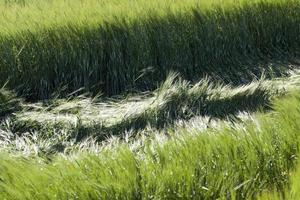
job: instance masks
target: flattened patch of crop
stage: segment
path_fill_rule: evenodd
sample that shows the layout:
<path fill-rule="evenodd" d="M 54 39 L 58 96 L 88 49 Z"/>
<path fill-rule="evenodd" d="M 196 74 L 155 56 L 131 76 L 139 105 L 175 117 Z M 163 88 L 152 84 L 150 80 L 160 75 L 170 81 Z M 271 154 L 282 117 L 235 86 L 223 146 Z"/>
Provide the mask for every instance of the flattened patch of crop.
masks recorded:
<path fill-rule="evenodd" d="M 105 102 L 98 102 L 88 98 L 80 98 L 68 101 L 58 100 L 55 106 L 33 108 L 31 104 L 31 110 L 17 113 L 14 120 L 15 128 L 15 132 L 34 131 L 38 131 L 42 132 L 51 129 L 67 129 L 75 134 L 78 140 L 91 136 L 97 137 L 100 141 L 112 135 L 119 135 L 127 131 L 136 132 L 148 126 L 158 128 L 162 128 L 171 124 L 175 121 L 179 119 L 187 120 L 196 116 L 207 116 L 221 119 L 232 116 L 244 111 L 249 112 L 253 112 L 260 108 L 267 108 L 270 101 L 274 98 L 285 94 L 289 89 L 298 87 L 297 76 L 295 75 L 287 80 L 281 79 L 270 81 L 257 81 L 250 84 L 238 87 L 232 87 L 212 83 L 208 80 L 203 80 L 194 85 L 182 80 L 176 74 L 172 74 L 167 80 L 157 91 L 152 94 L 132 97 L 126 100 L 111 101 Z"/>

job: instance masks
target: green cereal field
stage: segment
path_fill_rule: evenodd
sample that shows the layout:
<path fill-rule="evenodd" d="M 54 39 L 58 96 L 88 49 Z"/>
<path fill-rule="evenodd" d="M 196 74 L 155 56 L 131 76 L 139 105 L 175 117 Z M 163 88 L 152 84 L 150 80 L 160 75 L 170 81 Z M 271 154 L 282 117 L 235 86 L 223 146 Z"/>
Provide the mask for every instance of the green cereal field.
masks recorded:
<path fill-rule="evenodd" d="M 7 200 L 114 200 L 163 200 L 191 199 L 200 200 L 300 200 L 300 81 L 300 0 L 74 0 L 0 0 L 0 199 Z"/>

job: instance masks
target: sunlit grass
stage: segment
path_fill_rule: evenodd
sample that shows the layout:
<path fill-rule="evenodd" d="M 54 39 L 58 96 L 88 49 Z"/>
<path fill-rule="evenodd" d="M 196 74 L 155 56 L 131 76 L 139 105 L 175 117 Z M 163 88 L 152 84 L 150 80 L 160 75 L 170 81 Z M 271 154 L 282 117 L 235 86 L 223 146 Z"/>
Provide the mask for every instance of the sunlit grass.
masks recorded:
<path fill-rule="evenodd" d="M 174 70 L 180 72 L 187 80 L 195 80 L 208 74 L 216 79 L 237 84 L 249 82 L 256 76 L 260 75 L 263 69 L 269 70 L 268 63 L 279 57 L 286 59 L 294 58 L 299 53 L 300 31 L 299 1 L 292 0 L 240 1 L 222 1 L 172 0 L 161 1 L 157 0 L 143 0 L 105 1 L 95 0 L 85 1 L 77 0 L 25 1 L 18 3 L 0 3 L 0 74 L 0 83 L 8 82 L 8 87 L 32 99 L 49 98 L 53 92 L 59 91 L 62 96 L 81 88 L 96 94 L 100 92 L 110 95 L 118 94 L 130 90 L 152 90 L 165 79 L 169 71 Z M 273 69 L 276 76 L 287 69 L 277 65 Z"/>
<path fill-rule="evenodd" d="M 281 190 L 287 185 L 289 175 L 295 165 L 299 151 L 299 133 L 300 127 L 299 120 L 300 114 L 298 110 L 300 99 L 297 93 L 295 95 L 275 102 L 275 112 L 268 114 L 256 114 L 256 121 L 243 123 L 238 126 L 226 127 L 215 129 L 207 129 L 197 134 L 190 134 L 183 129 L 178 129 L 178 136 L 171 137 L 163 143 L 158 140 L 146 140 L 140 148 L 132 150 L 128 144 L 122 142 L 115 146 L 109 146 L 96 153 L 77 153 L 67 157 L 56 155 L 45 160 L 38 158 L 27 158 L 1 152 L 0 174 L 1 182 L 0 196 L 6 199 L 63 199 L 67 198 L 92 199 L 182 199 L 241 199 L 254 198 L 263 191 L 270 188 Z"/>
<path fill-rule="evenodd" d="M 0 0 L 0 86 L 6 85 L 0 89 L 0 199 L 198 199 L 281 199 L 296 200 L 299 196 L 299 172 L 298 168 L 300 119 L 299 72 L 287 77 L 276 78 L 299 66 L 300 34 L 300 1 L 293 0 L 139 0 Z M 135 93 L 111 98 L 106 95 L 124 94 L 123 92 Z"/>

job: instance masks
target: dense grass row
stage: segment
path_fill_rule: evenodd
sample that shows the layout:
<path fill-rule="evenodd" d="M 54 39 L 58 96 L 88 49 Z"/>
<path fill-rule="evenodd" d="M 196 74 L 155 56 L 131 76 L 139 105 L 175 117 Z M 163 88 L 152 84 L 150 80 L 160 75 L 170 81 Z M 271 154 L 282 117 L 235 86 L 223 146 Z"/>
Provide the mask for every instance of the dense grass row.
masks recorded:
<path fill-rule="evenodd" d="M 101 91 L 109 95 L 117 94 L 129 89 L 147 90 L 155 88 L 157 84 L 165 79 L 168 72 L 172 70 L 180 72 L 187 80 L 194 80 L 208 74 L 227 82 L 242 83 L 252 80 L 253 75 L 259 75 L 262 67 L 257 66 L 257 62 L 266 67 L 268 62 L 278 57 L 293 58 L 299 53 L 300 39 L 300 2 L 296 0 L 274 0 L 228 3 L 206 6 L 199 4 L 197 0 L 173 1 L 144 0 L 119 2 L 94 0 L 88 3 L 80 0 L 72 1 L 26 1 L 22 3 L 0 3 L 0 9 L 3 14 L 0 18 L 0 85 L 8 81 L 8 86 L 33 99 L 50 97 L 53 92 L 65 94 L 83 87 L 88 91 L 96 93 Z M 275 67 L 275 74 L 286 68 L 280 67 Z"/>
<path fill-rule="evenodd" d="M 164 142 L 156 141 L 147 141 L 137 149 L 122 143 L 117 146 L 108 147 L 97 154 L 89 153 L 82 153 L 66 158 L 58 155 L 47 161 L 37 158 L 26 158 L 1 152 L 0 173 L 0 196 L 4 199 L 149 199 L 239 199 L 254 198 L 265 190 L 273 188 L 280 190 L 287 184 L 290 171 L 292 170 L 299 152 L 299 132 L 300 128 L 299 117 L 300 98 L 298 94 L 276 102 L 275 111 L 269 114 L 257 115 L 255 121 L 216 130 L 208 129 L 203 132 L 187 133 L 186 129 L 178 129 L 179 136 L 175 136 Z"/>
<path fill-rule="evenodd" d="M 252 199 L 297 198 L 298 181 L 294 178 L 289 186 L 289 179 L 298 159 L 300 140 L 299 134 L 300 128 L 300 95 L 296 92 L 286 96 L 292 90 L 299 90 L 299 75 L 277 79 L 253 81 L 253 77 L 259 76 L 266 70 L 268 76 L 277 76 L 295 66 L 288 67 L 278 60 L 299 65 L 300 35 L 300 0 L 254 0 L 250 2 L 243 0 L 211 0 L 204 2 L 196 0 L 81 0 L 0 0 L 0 85 L 6 85 L 0 91 L 0 199 Z M 119 99 L 77 96 L 86 91 L 93 95 L 103 91 L 107 95 L 119 94 L 125 91 L 155 90 Z M 31 100 L 48 98 L 36 103 L 22 100 L 19 94 Z M 163 84 L 169 71 L 178 71 L 182 77 L 172 73 Z M 206 78 L 196 81 L 211 75 L 214 80 Z"/>
<path fill-rule="evenodd" d="M 0 88 L 0 119 L 12 113 L 21 109 L 21 99 L 17 97 L 17 96 L 15 93 L 5 89 L 6 88 Z"/>
<path fill-rule="evenodd" d="M 290 177 L 291 175 L 291 178 L 290 183 L 286 186 L 285 190 L 280 192 L 276 191 L 267 191 L 260 196 L 259 199 L 260 200 L 278 200 L 282 199 L 289 200 L 294 200 L 299 199 L 300 195 L 300 181 L 299 183 L 300 177 L 300 164 L 298 164 L 295 170 L 291 172 Z"/>

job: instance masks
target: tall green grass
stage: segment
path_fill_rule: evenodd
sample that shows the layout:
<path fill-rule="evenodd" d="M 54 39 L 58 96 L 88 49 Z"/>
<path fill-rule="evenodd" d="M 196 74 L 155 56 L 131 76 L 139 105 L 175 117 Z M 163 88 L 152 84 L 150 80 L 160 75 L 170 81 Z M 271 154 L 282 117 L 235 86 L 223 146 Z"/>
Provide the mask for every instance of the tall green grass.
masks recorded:
<path fill-rule="evenodd" d="M 261 115 L 257 115 L 256 121 L 216 130 L 210 129 L 194 134 L 188 134 L 185 129 L 177 130 L 182 133 L 177 137 L 172 137 L 164 142 L 145 141 L 142 147 L 134 150 L 125 144 L 105 148 L 97 154 L 89 153 L 75 154 L 71 157 L 55 156 L 48 160 L 24 157 L 1 152 L 0 173 L 0 198 L 5 199 L 151 199 L 252 199 L 266 189 L 275 188 L 281 191 L 288 182 L 289 173 L 295 164 L 299 150 L 299 132 L 300 128 L 299 117 L 300 96 L 296 95 L 276 102 L 273 113 Z"/>
<path fill-rule="evenodd" d="M 262 194 L 258 199 L 261 200 L 278 200 L 282 199 L 291 200 L 295 200 L 299 199 L 300 195 L 300 182 L 299 184 L 300 176 L 300 165 L 298 164 L 295 170 L 293 170 L 290 174 L 290 183 L 286 186 L 285 190 L 280 192 L 276 191 L 267 191 Z"/>
<path fill-rule="evenodd" d="M 172 70 L 180 72 L 187 80 L 194 80 L 209 74 L 226 82 L 243 83 L 250 80 L 262 70 L 256 66 L 258 62 L 265 64 L 279 57 L 293 57 L 299 54 L 300 34 L 300 1 L 291 0 L 240 1 L 233 3 L 221 3 L 202 5 L 197 0 L 171 1 L 146 0 L 132 1 L 105 1 L 95 0 L 87 2 L 78 0 L 74 1 L 31 1 L 21 3 L 0 3 L 0 9 L 2 13 L 0 20 L 0 84 L 8 81 L 8 87 L 16 89 L 21 94 L 25 94 L 32 99 L 49 97 L 51 93 L 58 90 L 65 94 L 83 87 L 88 91 L 96 93 L 101 91 L 109 95 L 118 94 L 127 90 L 146 90 L 155 88 L 157 84 L 165 79 L 168 72 Z M 275 67 L 275 73 L 279 72 L 285 68 Z"/>
<path fill-rule="evenodd" d="M 10 114 L 15 111 L 21 110 L 21 104 L 22 100 L 21 99 L 17 97 L 15 93 L 6 89 L 3 87 L 1 88 L 0 89 L 0 121 L 1 119 L 1 118 L 6 116 L 9 114 Z"/>

